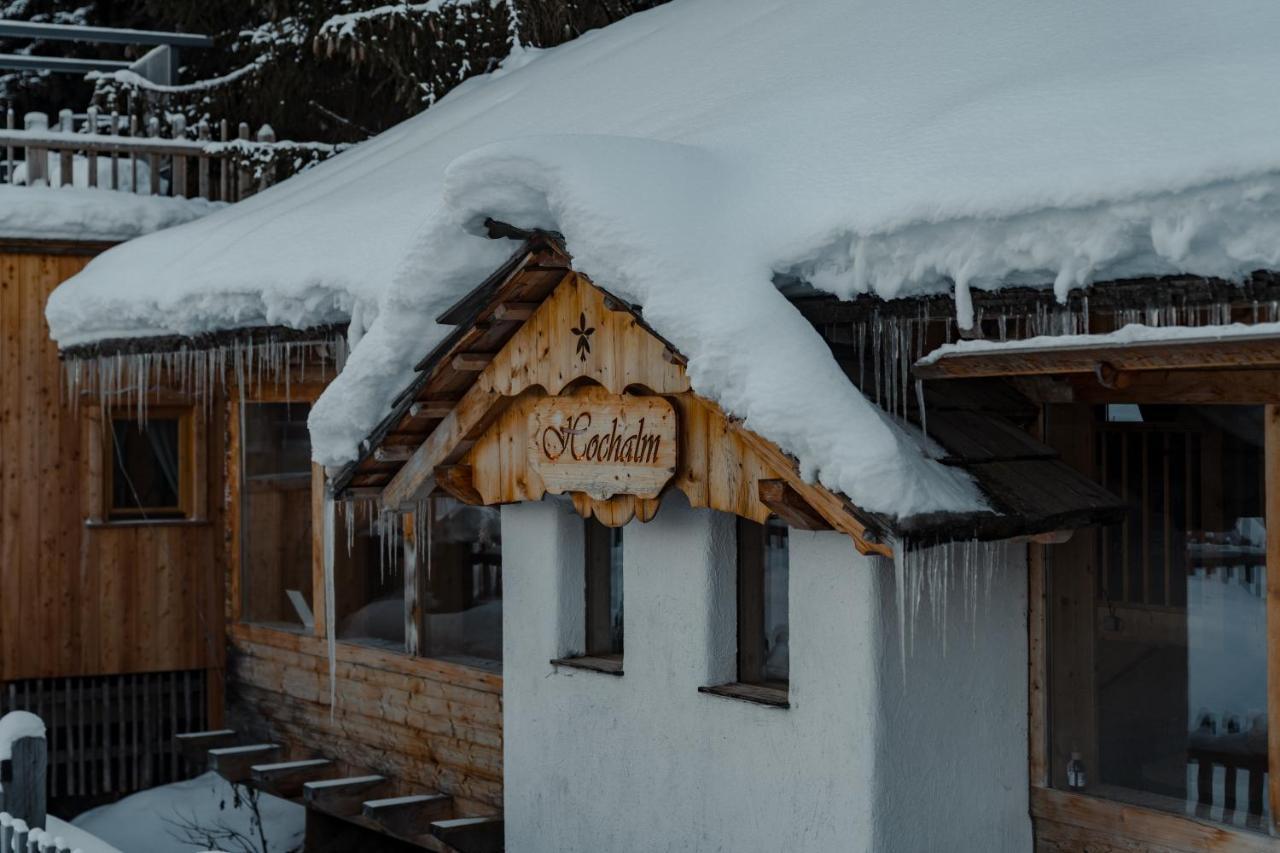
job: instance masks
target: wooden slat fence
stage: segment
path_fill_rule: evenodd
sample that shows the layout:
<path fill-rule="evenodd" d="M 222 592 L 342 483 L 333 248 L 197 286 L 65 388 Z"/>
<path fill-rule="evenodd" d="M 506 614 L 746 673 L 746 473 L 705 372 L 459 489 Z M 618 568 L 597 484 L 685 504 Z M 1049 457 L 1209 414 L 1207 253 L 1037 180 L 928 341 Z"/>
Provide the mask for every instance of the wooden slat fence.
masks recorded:
<path fill-rule="evenodd" d="M 183 116 L 175 115 L 163 121 L 154 115 L 142 122 L 136 115 L 102 114 L 95 107 L 80 115 L 64 108 L 52 125 L 46 113 L 34 112 L 23 115 L 20 128 L 13 108 L 5 110 L 5 127 L 0 132 L 0 183 L 33 186 L 80 186 L 146 194 L 236 202 L 337 153 L 341 146 L 312 142 L 277 141 L 273 130 L 265 124 L 254 135 L 243 121 L 234 129 L 224 120 L 215 128 L 204 121 L 189 129 Z"/>
<path fill-rule="evenodd" d="M 174 745 L 174 735 L 208 728 L 205 670 L 182 671 L 65 678 L 42 678 L 0 683 L 0 715 L 17 709 L 40 715 L 47 727 L 49 797 L 95 797 L 124 794 L 189 777 L 190 772 Z"/>

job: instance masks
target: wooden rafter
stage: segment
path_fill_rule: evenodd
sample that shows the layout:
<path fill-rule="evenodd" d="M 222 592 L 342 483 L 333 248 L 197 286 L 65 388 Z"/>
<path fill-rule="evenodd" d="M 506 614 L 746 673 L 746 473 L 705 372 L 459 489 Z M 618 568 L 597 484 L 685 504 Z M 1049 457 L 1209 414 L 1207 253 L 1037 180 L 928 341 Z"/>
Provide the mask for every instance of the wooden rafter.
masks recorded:
<path fill-rule="evenodd" d="M 1173 369 L 1200 370 L 1251 367 L 1280 367 L 1280 336 L 1269 334 L 1215 338 L 1209 330 L 1203 337 L 1107 345 L 1094 342 L 1075 344 L 1069 342 L 1040 348 L 1016 346 L 968 351 L 964 350 L 950 352 L 932 361 L 917 364 L 913 372 L 920 379 L 966 378 L 1005 376 L 1092 375 L 1105 388 L 1121 388 L 1128 382 L 1130 373 Z"/>

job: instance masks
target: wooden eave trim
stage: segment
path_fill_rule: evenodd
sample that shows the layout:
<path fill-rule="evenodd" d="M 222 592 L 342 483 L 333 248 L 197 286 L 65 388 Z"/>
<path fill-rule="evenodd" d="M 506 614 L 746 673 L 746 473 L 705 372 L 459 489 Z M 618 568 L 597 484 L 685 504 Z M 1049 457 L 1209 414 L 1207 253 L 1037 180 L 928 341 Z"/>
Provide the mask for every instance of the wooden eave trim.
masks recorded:
<path fill-rule="evenodd" d="M 1209 369 L 1251 367 L 1280 367 L 1280 336 L 1270 334 L 1217 338 L 1208 333 L 1203 337 L 1109 345 L 1067 343 L 1060 346 L 1037 348 L 1012 347 L 1005 350 L 947 353 L 930 362 L 917 363 L 912 371 L 918 379 L 934 379 L 1095 374 L 1108 385 L 1122 387 L 1124 372 L 1178 369 Z"/>
<path fill-rule="evenodd" d="M 129 338 L 107 338 L 88 344 L 80 344 L 60 349 L 59 356 L 62 360 L 89 359 L 119 355 L 214 350 L 227 345 L 250 343 L 295 342 L 305 344 L 319 344 L 329 342 L 347 334 L 349 323 L 341 322 L 299 329 L 278 325 L 241 327 L 196 335 L 165 335 Z"/>
<path fill-rule="evenodd" d="M 95 256 L 123 242 L 118 240 L 85 240 L 25 238 L 3 237 L 0 241 L 0 254 L 26 254 L 64 256 Z"/>

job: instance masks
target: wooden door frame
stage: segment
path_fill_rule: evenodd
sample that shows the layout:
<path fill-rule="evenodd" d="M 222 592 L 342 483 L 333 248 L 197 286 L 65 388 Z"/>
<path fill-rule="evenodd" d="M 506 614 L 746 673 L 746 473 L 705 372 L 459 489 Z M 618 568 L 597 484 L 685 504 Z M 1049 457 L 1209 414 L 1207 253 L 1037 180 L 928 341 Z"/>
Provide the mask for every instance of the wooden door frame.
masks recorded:
<path fill-rule="evenodd" d="M 1031 813 L 1033 820 L 1063 824 L 1104 837 L 1108 835 L 1162 844 L 1176 850 L 1199 851 L 1206 850 L 1275 851 L 1275 837 L 1280 834 L 1280 582 L 1269 576 L 1267 585 L 1268 751 L 1268 798 L 1271 814 L 1271 837 L 1238 828 L 1050 787 L 1049 738 L 1049 664 L 1047 658 L 1047 546 L 1033 543 L 1028 546 L 1028 748 Z M 1264 405 L 1264 438 L 1266 478 L 1265 511 L 1268 568 L 1280 565 L 1280 404 L 1267 401 Z"/>

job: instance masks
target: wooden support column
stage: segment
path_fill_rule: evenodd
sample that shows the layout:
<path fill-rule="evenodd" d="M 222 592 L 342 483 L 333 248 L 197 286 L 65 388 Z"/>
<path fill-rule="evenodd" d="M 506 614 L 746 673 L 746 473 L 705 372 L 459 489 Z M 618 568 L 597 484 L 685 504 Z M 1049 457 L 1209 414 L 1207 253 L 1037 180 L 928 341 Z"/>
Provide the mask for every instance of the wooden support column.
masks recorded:
<path fill-rule="evenodd" d="M 1280 828 L 1280 581 L 1277 577 L 1277 571 L 1280 567 L 1280 406 L 1272 404 L 1265 407 L 1266 530 L 1267 538 L 1266 578 L 1267 592 L 1267 683 L 1269 731 L 1268 742 L 1269 789 L 1268 793 L 1273 831 Z"/>

